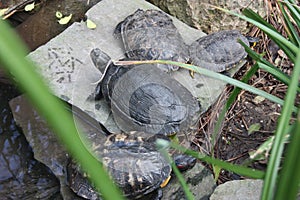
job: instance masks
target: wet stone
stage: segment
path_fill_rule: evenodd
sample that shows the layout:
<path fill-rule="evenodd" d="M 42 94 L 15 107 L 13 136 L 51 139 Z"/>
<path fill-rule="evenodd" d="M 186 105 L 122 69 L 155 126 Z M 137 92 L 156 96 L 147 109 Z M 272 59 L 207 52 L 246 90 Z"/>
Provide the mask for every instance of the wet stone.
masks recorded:
<path fill-rule="evenodd" d="M 8 101 L 18 94 L 14 86 L 2 84 L 0 84 L 0 196 L 2 200 L 11 199 L 61 199 L 59 188 L 59 181 L 49 168 L 42 163 L 34 159 L 32 151 L 22 132 L 16 123 L 12 115 L 12 112 L 8 104 Z"/>

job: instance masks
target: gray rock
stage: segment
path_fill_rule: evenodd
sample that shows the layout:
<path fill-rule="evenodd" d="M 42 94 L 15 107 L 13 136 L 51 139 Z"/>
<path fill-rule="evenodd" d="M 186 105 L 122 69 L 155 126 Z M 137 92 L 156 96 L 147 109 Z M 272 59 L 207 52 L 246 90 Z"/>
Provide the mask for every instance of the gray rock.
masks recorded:
<path fill-rule="evenodd" d="M 198 200 L 202 199 L 202 200 L 206 199 L 210 196 L 214 189 L 216 185 L 215 184 L 213 176 L 211 172 L 201 164 L 197 163 L 194 168 L 183 173 L 183 175 L 190 191 L 191 191 L 194 196 L 194 199 Z M 163 200 L 185 200 L 186 198 L 181 186 L 176 177 L 173 177 L 168 185 L 164 188 L 163 189 Z"/>
<path fill-rule="evenodd" d="M 261 180 L 254 180 L 249 179 L 245 180 L 241 180 L 231 181 L 225 183 L 218 186 L 213 193 L 210 198 L 210 200 L 229 200 L 227 199 L 234 200 L 259 200 L 262 188 L 263 181 Z"/>
<path fill-rule="evenodd" d="M 64 200 L 74 200 L 79 199 L 71 190 L 66 184 L 66 172 L 65 167 L 67 163 L 68 159 L 68 154 L 65 149 L 58 140 L 54 133 L 49 128 L 46 121 L 42 118 L 26 99 L 24 95 L 12 99 L 9 103 L 15 120 L 17 124 L 21 127 L 24 134 L 26 138 L 33 150 L 35 159 L 36 159 L 45 164 L 55 175 L 59 179 L 60 183 L 60 191 L 62 195 Z"/>
<path fill-rule="evenodd" d="M 99 81 L 101 74 L 93 65 L 89 55 L 90 52 L 93 48 L 98 47 L 109 55 L 112 59 L 116 60 L 124 56 L 121 41 L 114 38 L 113 31 L 116 25 L 127 16 L 139 8 L 146 9 L 159 9 L 143 0 L 136 1 L 124 0 L 103 0 L 87 12 L 87 17 L 97 24 L 97 28 L 93 30 L 87 28 L 86 24 L 83 22 L 73 24 L 62 33 L 30 54 L 29 56 L 39 67 L 38 69 L 56 96 L 80 108 L 99 121 L 111 132 L 119 132 L 119 130 L 113 122 L 108 105 L 104 101 L 92 102 L 86 100 L 89 95 L 93 92 L 97 81 Z M 188 88 L 194 96 L 198 98 L 202 106 L 202 112 L 206 111 L 211 104 L 216 100 L 225 87 L 225 83 L 196 73 L 195 78 L 191 78 L 188 70 L 181 69 L 173 74 L 174 78 Z M 174 18 L 173 19 L 175 24 L 187 44 L 191 43 L 198 38 L 204 35 L 201 31 L 192 28 Z"/>
<path fill-rule="evenodd" d="M 190 0 L 148 0 L 153 3 L 165 11 L 176 17 L 191 26 L 198 28 L 206 33 L 210 33 L 222 30 L 233 29 L 238 29 L 245 33 L 248 32 L 249 27 L 246 21 L 232 15 L 230 15 L 211 6 L 223 8 L 239 13 L 242 9 L 246 8 L 250 8 L 259 13 L 260 15 L 265 16 L 266 14 L 266 8 L 265 1 L 261 0 L 253 1 L 249 2 L 248 0 L 233 0 L 229 1 L 225 0 L 204 0 L 200 1 Z"/>
<path fill-rule="evenodd" d="M 57 176 L 60 182 L 60 188 L 61 194 L 65 200 L 73 200 L 80 199 L 69 187 L 66 183 L 66 166 L 69 158 L 68 154 L 55 135 L 50 129 L 45 121 L 30 104 L 27 100 L 24 95 L 11 99 L 10 104 L 16 122 L 22 129 L 26 138 L 33 149 L 35 158 L 48 166 L 53 173 Z M 209 170 L 205 168 L 202 164 L 197 163 L 194 167 L 183 174 L 191 192 L 193 193 L 196 199 L 203 199 L 209 196 L 213 191 L 215 184 L 213 176 Z M 86 138 L 91 141 L 95 141 L 100 138 L 95 134 L 101 134 L 102 132 L 99 123 L 77 108 L 74 108 L 73 111 L 75 119 L 75 123 L 85 134 Z M 185 199 L 185 196 L 176 177 L 173 175 L 172 179 L 164 189 L 163 187 L 163 199 Z"/>

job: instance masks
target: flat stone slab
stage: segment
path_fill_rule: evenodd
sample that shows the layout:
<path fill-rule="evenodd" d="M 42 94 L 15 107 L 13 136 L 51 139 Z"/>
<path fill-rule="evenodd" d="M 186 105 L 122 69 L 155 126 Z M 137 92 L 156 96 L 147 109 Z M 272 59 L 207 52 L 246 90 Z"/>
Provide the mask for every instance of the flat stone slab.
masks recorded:
<path fill-rule="evenodd" d="M 99 48 L 108 54 L 114 60 L 124 57 L 124 50 L 120 40 L 116 39 L 113 35 L 114 27 L 127 16 L 131 14 L 138 9 L 159 9 L 148 2 L 141 0 L 132 1 L 130 0 L 103 0 L 87 12 L 87 17 L 97 24 L 97 28 L 93 30 L 89 29 L 84 22 L 74 23 L 62 33 L 44 45 L 32 52 L 29 56 L 39 67 L 39 71 L 45 79 L 49 86 L 53 91 L 55 95 L 86 112 L 91 116 L 100 122 L 111 132 L 120 132 L 112 119 L 109 108 L 106 102 L 102 101 L 93 102 L 87 101 L 87 97 L 94 91 L 97 81 L 99 81 L 101 74 L 94 66 L 89 56 L 90 52 L 93 48 Z M 225 87 L 226 83 L 197 74 L 192 78 L 187 70 L 181 68 L 179 71 L 172 73 L 173 77 L 190 90 L 193 95 L 198 98 L 202 106 L 202 112 L 206 111 L 211 104 L 216 100 Z M 192 28 L 181 22 L 175 18 L 173 18 L 174 23 L 183 37 L 186 43 L 189 44 L 200 37 L 205 36 L 202 32 Z"/>
<path fill-rule="evenodd" d="M 34 151 L 34 157 L 46 165 L 56 176 L 60 182 L 60 190 L 64 200 L 76 200 L 82 199 L 75 194 L 69 187 L 66 182 L 67 173 L 65 169 L 69 160 L 69 156 L 67 152 L 55 135 L 48 126 L 46 122 L 37 112 L 26 99 L 24 95 L 11 99 L 10 106 L 17 124 L 21 127 L 27 140 Z M 194 195 L 196 199 L 205 199 L 212 193 L 215 186 L 215 184 L 212 173 L 200 163 L 196 163 L 194 167 L 183 174 L 189 188 Z M 100 129 L 98 122 L 79 109 L 73 108 L 76 125 L 85 133 L 85 138 L 95 142 L 101 138 L 100 134 L 104 132 L 98 129 Z M 172 179 L 165 188 L 163 188 L 163 200 L 176 199 L 185 199 L 185 195 L 176 177 L 172 174 Z M 104 134 L 103 137 L 107 137 Z"/>
<path fill-rule="evenodd" d="M 60 192 L 64 200 L 78 200 L 82 199 L 75 194 L 66 184 L 66 170 L 65 170 L 69 157 L 67 152 L 55 135 L 48 126 L 47 123 L 30 104 L 25 97 L 25 95 L 23 95 L 13 99 L 9 102 L 14 118 L 19 127 L 21 127 L 26 139 L 32 148 L 34 153 L 34 157 L 38 160 L 46 165 L 60 181 Z"/>

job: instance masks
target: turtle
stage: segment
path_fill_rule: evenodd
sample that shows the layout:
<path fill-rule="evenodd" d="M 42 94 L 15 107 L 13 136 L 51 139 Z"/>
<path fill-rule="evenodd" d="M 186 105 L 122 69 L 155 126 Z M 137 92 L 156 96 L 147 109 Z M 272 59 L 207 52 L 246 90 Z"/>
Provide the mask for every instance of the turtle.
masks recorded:
<path fill-rule="evenodd" d="M 90 53 L 91 59 L 96 67 L 103 73 L 99 82 L 94 91 L 88 98 L 88 100 L 96 100 L 105 99 L 110 107 L 114 121 L 121 131 L 125 132 L 138 131 L 146 133 L 150 135 L 163 135 L 169 137 L 174 137 L 180 140 L 180 144 L 189 143 L 186 133 L 197 123 L 200 116 L 201 108 L 200 102 L 182 85 L 168 74 L 163 72 L 155 65 L 150 64 L 134 65 L 115 65 L 107 54 L 98 48 L 94 48 Z M 173 152 L 173 159 L 177 167 L 182 171 L 188 170 L 194 166 L 197 160 L 193 157 Z"/>
<path fill-rule="evenodd" d="M 124 66 L 116 65 L 110 61 L 105 61 L 109 56 L 97 48 L 91 51 L 90 55 L 94 64 L 100 71 L 104 72 L 99 83 L 96 88 L 94 93 L 88 98 L 98 100 L 102 98 L 106 99 L 111 108 L 114 120 L 119 128 L 124 132 L 135 131 L 140 131 L 152 134 L 157 134 L 170 135 L 187 130 L 198 121 L 201 106 L 198 100 L 192 95 L 190 91 L 166 73 L 162 73 L 160 69 L 155 65 L 151 64 L 135 65 L 128 65 Z"/>
<path fill-rule="evenodd" d="M 97 134 L 96 141 L 91 141 L 92 143 L 91 149 L 96 158 L 101 162 L 114 182 L 121 190 L 125 198 L 132 199 L 138 199 L 151 196 L 151 199 L 161 199 L 162 195 L 161 187 L 162 187 L 169 181 L 171 172 L 171 166 L 164 156 L 156 149 L 153 136 L 150 136 L 141 132 L 132 132 L 128 133 L 115 133 L 103 138 L 103 134 Z M 87 175 L 83 173 L 79 164 L 75 160 L 71 160 L 67 166 L 67 181 L 71 189 L 79 196 L 92 200 L 101 199 L 101 195 L 94 188 L 87 179 Z"/>
<path fill-rule="evenodd" d="M 191 44 L 189 50 L 189 62 L 194 65 L 208 69 L 217 72 L 224 72 L 232 68 L 242 60 L 246 58 L 247 54 L 244 48 L 238 41 L 239 39 L 248 46 L 250 46 L 248 38 L 244 36 L 237 30 L 225 30 L 221 31 L 207 35 L 198 39 Z"/>
<path fill-rule="evenodd" d="M 188 63 L 209 69 L 216 72 L 224 72 L 234 67 L 244 59 L 247 55 L 246 51 L 238 41 L 238 38 L 248 46 L 249 46 L 253 39 L 242 35 L 238 30 L 227 30 L 216 32 L 200 38 L 195 41 L 190 45 L 186 44 L 169 16 L 161 11 L 153 9 L 146 10 L 138 9 L 132 14 L 128 16 L 115 27 L 114 34 L 121 37 L 125 52 L 126 57 L 135 60 L 156 60 L 160 59 L 176 61 L 184 63 Z M 177 66 L 167 65 L 160 65 L 160 68 L 168 72 L 180 69 Z M 254 41 L 257 42 L 256 37 Z"/>
<path fill-rule="evenodd" d="M 187 62 L 189 58 L 188 47 L 185 43 L 182 37 L 173 23 L 172 19 L 168 15 L 163 12 L 159 10 L 151 9 L 146 10 L 138 9 L 132 14 L 128 16 L 115 27 L 114 34 L 117 38 L 121 38 L 124 46 L 125 52 L 126 57 L 131 59 L 140 60 L 156 60 L 160 59 L 165 60 L 169 60 L 181 62 Z M 164 65 L 160 64 L 159 66 L 162 70 L 170 72 L 171 71 L 175 71 L 179 69 L 177 66 L 171 65 Z"/>

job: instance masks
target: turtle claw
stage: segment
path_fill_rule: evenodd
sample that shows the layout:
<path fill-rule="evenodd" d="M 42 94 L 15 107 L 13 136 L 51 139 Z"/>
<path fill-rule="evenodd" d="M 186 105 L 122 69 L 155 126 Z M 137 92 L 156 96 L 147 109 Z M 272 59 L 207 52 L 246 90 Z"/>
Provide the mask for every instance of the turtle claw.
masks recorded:
<path fill-rule="evenodd" d="M 194 79 L 195 73 L 195 71 L 191 70 L 189 70 L 190 76 L 193 80 Z"/>

